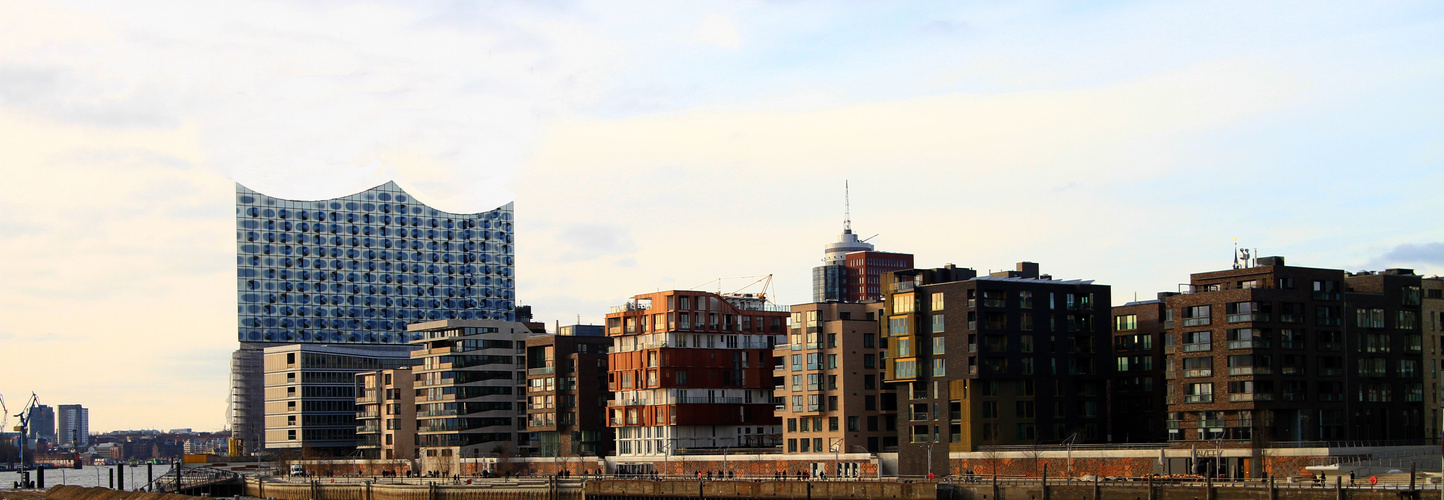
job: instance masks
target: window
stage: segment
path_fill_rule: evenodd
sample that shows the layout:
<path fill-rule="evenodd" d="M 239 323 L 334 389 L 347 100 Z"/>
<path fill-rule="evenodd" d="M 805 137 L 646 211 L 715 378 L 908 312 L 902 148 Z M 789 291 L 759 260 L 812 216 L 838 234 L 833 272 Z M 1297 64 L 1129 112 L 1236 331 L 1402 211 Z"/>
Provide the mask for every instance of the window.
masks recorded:
<path fill-rule="evenodd" d="M 895 342 L 897 357 L 905 357 L 912 356 L 911 345 L 911 339 L 907 338 L 898 338 Z"/>
<path fill-rule="evenodd" d="M 931 294 L 931 311 L 940 311 L 944 309 L 944 297 L 943 293 L 939 292 L 935 292 Z"/>
<path fill-rule="evenodd" d="M 873 354 L 865 354 L 863 358 L 864 369 L 865 368 L 871 369 L 876 368 L 876 356 Z"/>
<path fill-rule="evenodd" d="M 791 355 L 791 359 L 792 371 L 802 371 L 802 354 L 795 354 Z"/>
<path fill-rule="evenodd" d="M 945 354 L 945 338 L 941 337 L 936 337 L 932 339 L 932 355 L 938 355 Z"/>
<path fill-rule="evenodd" d="M 932 359 L 933 365 L 933 376 L 946 376 L 946 359 L 942 358 Z"/>
<path fill-rule="evenodd" d="M 1212 394 L 1212 383 L 1194 383 L 1186 385 L 1185 403 L 1208 403 L 1213 401 Z"/>
<path fill-rule="evenodd" d="M 838 354 L 828 354 L 826 358 L 827 362 L 826 367 L 830 369 L 834 369 L 838 367 Z"/>
<path fill-rule="evenodd" d="M 1021 291 L 1018 293 L 1019 299 L 1019 307 L 1025 309 L 1031 309 L 1033 306 L 1033 292 L 1029 291 Z"/>
<path fill-rule="evenodd" d="M 932 333 L 942 333 L 944 330 L 944 316 L 941 314 L 933 314 L 932 317 Z"/>
<path fill-rule="evenodd" d="M 894 361 L 894 377 L 900 379 L 916 377 L 916 362 L 913 360 L 900 360 L 898 361 Z"/>
<path fill-rule="evenodd" d="M 1356 310 L 1356 326 L 1367 328 L 1384 328 L 1384 310 L 1376 308 L 1369 309 L 1361 308 Z"/>
<path fill-rule="evenodd" d="M 1212 358 L 1207 356 L 1195 357 L 1184 358 L 1184 377 L 1207 377 L 1212 375 Z"/>
<path fill-rule="evenodd" d="M 1401 310 L 1397 312 L 1396 324 L 1396 328 L 1402 330 L 1412 330 L 1416 329 L 1417 322 L 1417 314 L 1415 311 Z"/>
<path fill-rule="evenodd" d="M 855 416 L 847 416 L 847 431 L 852 432 L 859 432 L 859 417 Z M 837 417 L 833 417 L 834 419 Z"/>
<path fill-rule="evenodd" d="M 1195 331 L 1193 332 L 1187 332 L 1183 333 L 1183 352 L 1198 352 L 1211 350 L 1211 331 Z"/>
<path fill-rule="evenodd" d="M 1211 324 L 1211 306 L 1207 305 L 1192 306 L 1185 307 L 1183 311 L 1183 317 L 1182 326 L 1202 326 Z"/>
<path fill-rule="evenodd" d="M 863 337 L 863 347 L 868 348 L 872 348 L 876 346 L 875 338 L 874 334 L 870 333 L 865 333 Z"/>
<path fill-rule="evenodd" d="M 875 390 L 877 387 L 876 380 L 876 376 L 872 374 L 864 375 L 864 390 Z"/>
<path fill-rule="evenodd" d="M 1129 315 L 1121 315 L 1115 317 L 1115 331 L 1133 330 L 1137 329 L 1137 314 L 1131 314 Z"/>
<path fill-rule="evenodd" d="M 915 312 L 915 298 L 913 293 L 906 293 L 904 294 L 897 294 L 893 296 L 893 307 L 892 314 L 905 314 Z"/>
<path fill-rule="evenodd" d="M 894 336 L 907 335 L 911 333 L 910 324 L 910 318 L 905 316 L 889 318 L 888 327 L 888 336 Z"/>

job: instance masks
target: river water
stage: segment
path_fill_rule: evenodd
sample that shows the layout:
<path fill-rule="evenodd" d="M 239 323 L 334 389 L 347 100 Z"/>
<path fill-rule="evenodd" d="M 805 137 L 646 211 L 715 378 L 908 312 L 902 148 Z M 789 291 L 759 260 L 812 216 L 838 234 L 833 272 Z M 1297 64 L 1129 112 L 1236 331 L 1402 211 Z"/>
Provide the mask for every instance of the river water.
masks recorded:
<path fill-rule="evenodd" d="M 90 487 L 98 486 L 103 487 L 110 487 L 111 471 L 115 470 L 116 466 L 86 466 L 81 469 L 45 469 L 45 483 L 47 488 L 58 485 L 70 485 Z M 147 483 L 147 466 L 143 464 L 136 466 L 126 466 L 124 472 L 126 489 L 131 490 L 143 486 Z M 2 471 L 0 475 L 0 490 L 7 490 L 12 488 L 15 482 L 19 481 L 20 474 L 15 471 Z M 155 477 L 159 477 L 172 469 L 169 464 L 151 466 Z M 32 481 L 36 481 L 36 471 L 31 470 L 30 475 Z"/>

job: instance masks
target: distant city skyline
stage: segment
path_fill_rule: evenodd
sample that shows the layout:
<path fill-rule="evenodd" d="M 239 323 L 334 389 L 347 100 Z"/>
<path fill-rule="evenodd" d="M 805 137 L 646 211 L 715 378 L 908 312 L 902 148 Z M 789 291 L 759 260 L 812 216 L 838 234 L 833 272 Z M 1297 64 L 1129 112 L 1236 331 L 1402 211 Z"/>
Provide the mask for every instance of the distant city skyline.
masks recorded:
<path fill-rule="evenodd" d="M 1029 5 L 697 2 L 658 8 L 653 3 L 495 4 L 202 4 L 156 1 L 125 5 L 16 1 L 0 5 L 0 141 L 7 181 L 0 189 L 0 343 L 0 392 L 14 402 L 34 390 L 43 405 L 80 404 L 94 411 L 94 432 L 132 428 L 218 429 L 225 425 L 229 355 L 236 343 L 234 182 L 288 200 L 320 200 L 351 194 L 390 181 L 439 210 L 468 214 L 516 202 L 516 298 L 546 324 L 593 323 L 638 292 L 699 287 L 730 293 L 772 273 L 771 298 L 783 306 L 811 300 L 811 271 L 843 226 L 843 180 L 850 181 L 852 230 L 882 250 L 915 254 L 916 267 L 963 266 L 985 272 L 1041 261 L 1055 277 L 1110 284 L 1115 304 L 1178 289 L 1190 273 L 1231 268 L 1234 243 L 1295 265 L 1357 270 L 1405 267 L 1429 276 L 1444 273 L 1444 231 L 1435 191 L 1444 183 L 1444 104 L 1436 87 L 1444 78 L 1444 6 L 1425 3 L 1260 4 L 1256 3 Z"/>

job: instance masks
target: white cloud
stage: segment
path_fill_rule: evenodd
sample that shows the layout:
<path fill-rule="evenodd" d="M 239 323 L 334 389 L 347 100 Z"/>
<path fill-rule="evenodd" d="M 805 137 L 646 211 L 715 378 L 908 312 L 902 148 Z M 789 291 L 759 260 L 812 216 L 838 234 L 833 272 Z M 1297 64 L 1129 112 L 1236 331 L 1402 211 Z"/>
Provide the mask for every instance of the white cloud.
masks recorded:
<path fill-rule="evenodd" d="M 740 49 L 742 44 L 741 34 L 735 22 L 731 17 L 718 13 L 713 13 L 706 16 L 702 21 L 697 31 L 697 37 L 701 42 L 721 48 L 730 49 Z"/>

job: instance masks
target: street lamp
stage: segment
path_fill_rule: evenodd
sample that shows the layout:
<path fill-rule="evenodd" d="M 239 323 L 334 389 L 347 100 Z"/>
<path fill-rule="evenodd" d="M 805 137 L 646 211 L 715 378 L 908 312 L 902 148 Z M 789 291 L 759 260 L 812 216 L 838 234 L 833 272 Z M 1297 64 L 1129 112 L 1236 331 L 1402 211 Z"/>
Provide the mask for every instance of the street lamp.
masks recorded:
<path fill-rule="evenodd" d="M 843 444 L 843 439 L 834 437 L 830 445 L 831 450 L 833 451 L 835 456 L 834 467 L 834 478 L 841 478 L 840 461 L 840 450 Z"/>

